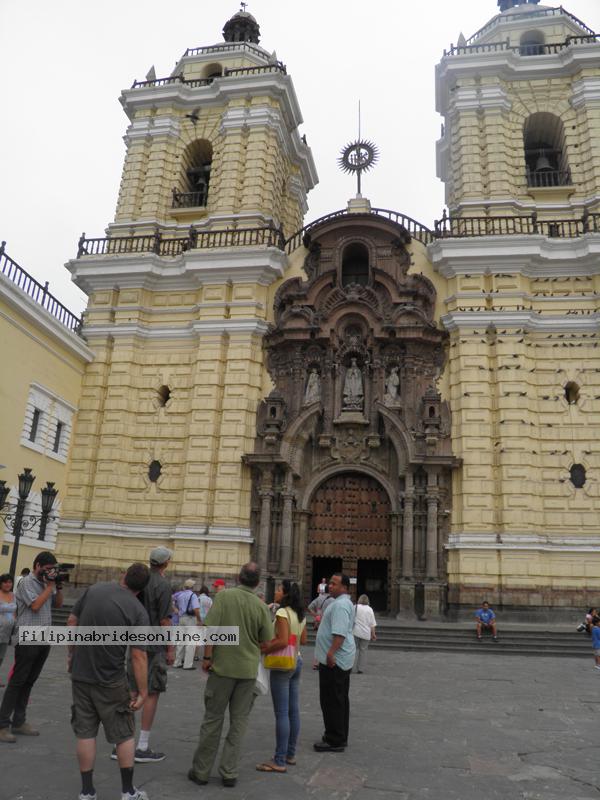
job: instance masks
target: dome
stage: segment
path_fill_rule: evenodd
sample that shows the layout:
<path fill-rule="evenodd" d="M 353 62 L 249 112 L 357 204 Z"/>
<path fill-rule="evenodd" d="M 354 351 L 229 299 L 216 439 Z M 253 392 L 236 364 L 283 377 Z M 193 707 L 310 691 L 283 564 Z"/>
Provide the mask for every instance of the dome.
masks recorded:
<path fill-rule="evenodd" d="M 541 0 L 498 0 L 498 5 L 500 9 L 500 13 L 506 11 L 518 6 L 531 5 L 537 5 Z"/>
<path fill-rule="evenodd" d="M 238 12 L 224 24 L 223 33 L 225 41 L 230 42 L 251 42 L 258 45 L 260 38 L 260 28 L 255 18 L 249 13 L 243 10 Z"/>

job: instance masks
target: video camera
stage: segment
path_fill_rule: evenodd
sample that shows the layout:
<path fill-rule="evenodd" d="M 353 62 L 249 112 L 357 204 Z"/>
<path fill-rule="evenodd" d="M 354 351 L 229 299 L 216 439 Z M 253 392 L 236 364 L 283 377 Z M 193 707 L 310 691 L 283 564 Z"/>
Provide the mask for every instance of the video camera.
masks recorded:
<path fill-rule="evenodd" d="M 62 584 L 68 582 L 70 577 L 69 573 L 75 566 L 75 564 L 69 563 L 58 563 L 60 564 L 53 565 L 51 569 L 45 571 L 46 580 L 59 584 Z"/>

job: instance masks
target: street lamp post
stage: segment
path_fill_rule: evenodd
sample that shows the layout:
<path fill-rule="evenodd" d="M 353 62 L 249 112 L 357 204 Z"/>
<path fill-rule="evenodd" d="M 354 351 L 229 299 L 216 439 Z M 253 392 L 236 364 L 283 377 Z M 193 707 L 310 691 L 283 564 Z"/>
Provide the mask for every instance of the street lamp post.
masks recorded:
<path fill-rule="evenodd" d="M 44 540 L 49 519 L 58 490 L 54 488 L 54 482 L 48 482 L 41 492 L 41 515 L 25 515 L 25 508 L 28 497 L 35 478 L 30 468 L 24 468 L 22 473 L 18 477 L 18 500 L 15 506 L 6 503 L 10 490 L 6 485 L 6 481 L 0 481 L 0 514 L 8 524 L 12 524 L 12 530 L 14 539 L 9 572 L 15 578 L 19 546 L 22 531 L 32 529 L 39 523 L 39 539 Z"/>

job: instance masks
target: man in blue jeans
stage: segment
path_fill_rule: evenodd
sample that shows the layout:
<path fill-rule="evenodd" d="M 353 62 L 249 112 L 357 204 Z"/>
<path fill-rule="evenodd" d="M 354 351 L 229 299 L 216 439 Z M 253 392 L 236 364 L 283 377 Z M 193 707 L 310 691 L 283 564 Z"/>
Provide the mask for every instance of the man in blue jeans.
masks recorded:
<path fill-rule="evenodd" d="M 349 595 L 350 587 L 350 578 L 342 573 L 335 573 L 330 579 L 328 587 L 330 596 L 334 598 L 325 611 L 318 629 L 315 650 L 315 656 L 319 665 L 319 683 L 320 703 L 323 716 L 325 731 L 321 741 L 314 743 L 313 748 L 319 752 L 343 752 L 347 745 L 349 726 L 349 691 L 350 679 L 355 657 L 355 644 L 353 635 L 354 607 Z"/>

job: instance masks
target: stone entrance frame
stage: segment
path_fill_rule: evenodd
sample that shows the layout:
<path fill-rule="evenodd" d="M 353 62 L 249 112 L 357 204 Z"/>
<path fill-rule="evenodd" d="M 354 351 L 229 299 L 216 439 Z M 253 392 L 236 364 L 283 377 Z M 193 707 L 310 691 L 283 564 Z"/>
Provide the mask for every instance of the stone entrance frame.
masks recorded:
<path fill-rule="evenodd" d="M 309 279 L 292 278 L 280 285 L 274 300 L 275 324 L 264 340 L 267 364 L 275 388 L 258 408 L 255 450 L 243 458 L 252 471 L 253 500 L 251 525 L 255 541 L 255 556 L 266 575 L 305 580 L 311 498 L 318 486 L 333 475 L 350 472 L 369 475 L 384 487 L 391 501 L 391 526 L 389 611 L 413 610 L 415 585 L 426 584 L 426 609 L 429 614 L 442 613 L 447 589 L 445 549 L 451 500 L 451 472 L 459 463 L 450 450 L 450 410 L 436 387 L 444 364 L 447 333 L 434 323 L 435 289 L 426 276 L 411 273 L 411 237 L 401 225 L 371 214 L 346 214 L 313 227 L 305 242 L 304 270 Z M 346 249 L 358 242 L 369 256 L 368 273 L 359 283 L 342 283 L 341 267 Z M 354 370 L 351 382 L 345 380 L 350 369 Z"/>

